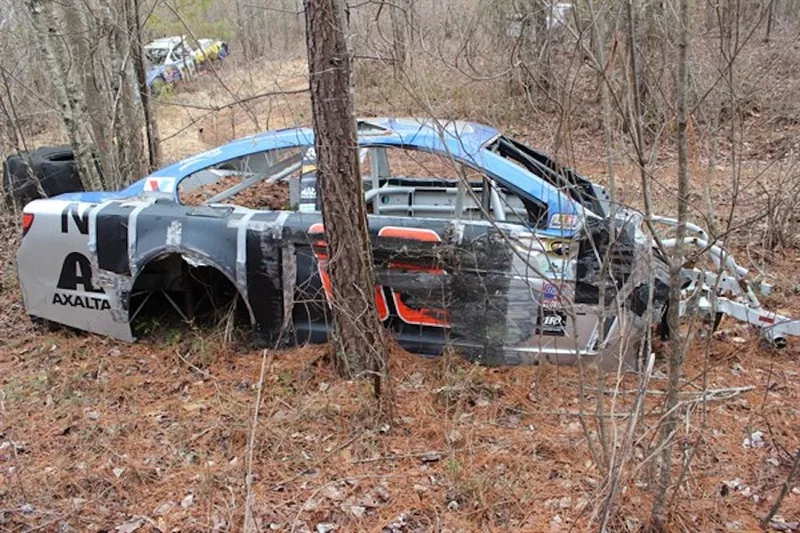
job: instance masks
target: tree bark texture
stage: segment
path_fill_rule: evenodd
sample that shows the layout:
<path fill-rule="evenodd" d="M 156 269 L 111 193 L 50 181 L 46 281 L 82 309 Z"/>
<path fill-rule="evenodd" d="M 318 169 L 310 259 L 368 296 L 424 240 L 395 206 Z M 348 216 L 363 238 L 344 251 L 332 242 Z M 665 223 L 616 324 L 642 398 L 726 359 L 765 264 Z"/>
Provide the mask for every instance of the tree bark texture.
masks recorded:
<path fill-rule="evenodd" d="M 70 52 L 71 63 L 78 67 L 86 99 L 86 104 L 97 161 L 101 168 L 103 176 L 110 176 L 115 171 L 115 154 L 110 149 L 112 138 L 109 128 L 110 122 L 101 83 L 96 76 L 96 62 L 93 56 L 97 53 L 98 21 L 93 17 L 85 16 L 82 6 L 78 8 L 71 5 L 63 5 L 65 28 L 69 28 L 69 35 L 66 37 Z M 98 63 L 103 64 L 102 60 Z"/>
<path fill-rule="evenodd" d="M 406 61 L 407 49 L 407 14 L 406 12 L 407 4 L 406 0 L 395 0 L 390 7 L 390 15 L 392 31 L 394 68 L 398 70 L 402 68 Z"/>
<path fill-rule="evenodd" d="M 114 108 L 116 112 L 117 140 L 120 151 L 121 166 L 119 176 L 121 182 L 117 185 L 122 187 L 145 176 L 148 172 L 145 154 L 145 144 L 142 125 L 144 124 L 144 112 L 141 99 L 139 95 L 133 61 L 133 49 L 139 47 L 128 29 L 128 11 L 127 0 L 118 4 L 109 39 L 114 39 L 116 48 L 120 55 L 120 68 L 113 73 L 117 76 L 117 104 Z"/>
<path fill-rule="evenodd" d="M 132 61 L 142 105 L 146 131 L 146 137 L 148 152 L 148 162 L 150 170 L 158 168 L 162 159 L 160 137 L 154 115 L 150 89 L 146 82 L 146 66 L 143 51 L 143 38 L 141 29 L 140 0 L 130 0 L 127 15 L 128 32 L 131 37 L 131 51 Z"/>
<path fill-rule="evenodd" d="M 375 296 L 370 245 L 366 224 L 365 208 L 358 158 L 357 133 L 351 75 L 351 60 L 345 33 L 344 0 L 305 0 L 306 31 L 312 110 L 318 171 L 318 188 L 322 201 L 322 211 L 329 256 L 327 267 L 332 286 L 332 304 L 335 334 L 334 344 L 340 372 L 345 376 L 370 375 L 374 381 L 376 395 L 380 398 L 382 378 L 387 375 L 387 349 L 384 339 L 384 332 L 375 307 Z M 380 411 L 386 413 L 384 404 Z"/>
<path fill-rule="evenodd" d="M 63 122 L 68 134 L 75 156 L 76 164 L 85 190 L 103 190 L 103 182 L 93 157 L 93 146 L 84 88 L 81 83 L 77 68 L 72 68 L 70 52 L 65 45 L 63 27 L 63 16 L 56 5 L 48 0 L 26 0 L 25 4 L 31 16 L 31 22 L 38 35 L 42 54 L 51 76 L 54 89 L 61 112 Z"/>

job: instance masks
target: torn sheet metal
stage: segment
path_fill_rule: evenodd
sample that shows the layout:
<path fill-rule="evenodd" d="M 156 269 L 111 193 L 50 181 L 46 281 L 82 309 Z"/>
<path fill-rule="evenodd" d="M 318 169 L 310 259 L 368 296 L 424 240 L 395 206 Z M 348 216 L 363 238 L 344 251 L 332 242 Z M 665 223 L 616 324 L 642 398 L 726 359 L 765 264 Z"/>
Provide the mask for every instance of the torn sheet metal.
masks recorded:
<path fill-rule="evenodd" d="M 635 368 L 640 344 L 648 325 L 659 318 L 667 298 L 667 263 L 642 229 L 642 216 L 618 208 L 616 220 L 610 220 L 602 188 L 529 148 L 485 126 L 455 122 L 444 129 L 428 121 L 370 119 L 359 139 L 362 150 L 384 150 L 388 146 L 438 153 L 482 173 L 491 184 L 492 200 L 467 217 L 464 199 L 455 201 L 461 207 L 451 213 L 450 195 L 469 188 L 444 179 L 428 180 L 418 186 L 432 204 L 414 206 L 415 180 L 390 177 L 388 164 L 376 165 L 372 182 L 377 188 L 402 179 L 406 216 L 385 216 L 378 211 L 368 216 L 375 274 L 375 299 L 379 317 L 401 345 L 413 352 L 436 355 L 451 346 L 471 360 L 491 365 L 600 360 L 609 368 Z M 328 251 L 320 212 L 252 210 L 230 205 L 182 206 L 177 195 L 181 180 L 234 159 L 295 147 L 309 155 L 314 136 L 308 129 L 289 129 L 253 136 L 172 165 L 117 193 L 81 193 L 32 202 L 24 210 L 35 218 L 18 251 L 19 275 L 28 314 L 123 340 L 132 340 L 130 296 L 142 287 L 148 266 L 163 259 L 179 270 L 157 275 L 180 277 L 183 268 L 211 268 L 224 275 L 238 291 L 249 312 L 255 341 L 263 346 L 326 341 L 330 332 L 332 299 L 327 269 Z M 695 226 L 689 242 L 709 251 L 728 274 L 685 271 L 688 295 L 681 312 L 699 312 L 705 319 L 725 312 L 762 328 L 773 339 L 800 332 L 797 322 L 762 309 L 742 270 L 721 247 Z M 174 278 L 154 281 L 153 285 L 183 288 Z M 499 194 L 516 200 L 506 211 Z M 413 216 L 432 208 L 439 216 Z M 499 214 L 494 221 L 486 220 L 490 212 Z"/>

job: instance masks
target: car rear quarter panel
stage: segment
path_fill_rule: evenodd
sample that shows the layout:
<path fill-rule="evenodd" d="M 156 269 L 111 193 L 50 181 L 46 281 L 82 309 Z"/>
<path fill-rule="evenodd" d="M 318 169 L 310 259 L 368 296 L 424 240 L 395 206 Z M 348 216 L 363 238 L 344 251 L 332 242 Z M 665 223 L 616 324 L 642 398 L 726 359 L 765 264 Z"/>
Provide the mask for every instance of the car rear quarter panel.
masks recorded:
<path fill-rule="evenodd" d="M 23 240 L 17 255 L 18 273 L 26 309 L 29 315 L 81 329 L 106 334 L 125 340 L 132 340 L 127 320 L 114 311 L 123 307 L 116 293 L 104 290 L 97 276 L 96 261 L 91 245 L 95 228 L 93 218 L 100 206 L 94 204 L 54 200 L 38 200 L 27 205 L 24 212 L 34 214 L 34 222 Z"/>

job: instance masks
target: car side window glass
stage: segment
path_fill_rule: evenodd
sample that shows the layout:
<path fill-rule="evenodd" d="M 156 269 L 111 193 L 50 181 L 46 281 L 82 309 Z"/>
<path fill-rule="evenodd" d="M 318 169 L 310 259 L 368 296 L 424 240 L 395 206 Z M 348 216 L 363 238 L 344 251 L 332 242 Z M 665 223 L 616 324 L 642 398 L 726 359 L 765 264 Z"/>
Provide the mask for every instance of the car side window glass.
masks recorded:
<path fill-rule="evenodd" d="M 304 164 L 307 149 L 300 147 L 293 147 L 266 151 L 226 161 L 195 172 L 182 180 L 178 186 L 178 195 L 180 202 L 186 205 L 219 204 L 236 205 L 253 209 L 272 210 L 298 209 L 300 201 L 300 184 L 302 177 L 316 176 L 316 168 L 312 165 Z"/>

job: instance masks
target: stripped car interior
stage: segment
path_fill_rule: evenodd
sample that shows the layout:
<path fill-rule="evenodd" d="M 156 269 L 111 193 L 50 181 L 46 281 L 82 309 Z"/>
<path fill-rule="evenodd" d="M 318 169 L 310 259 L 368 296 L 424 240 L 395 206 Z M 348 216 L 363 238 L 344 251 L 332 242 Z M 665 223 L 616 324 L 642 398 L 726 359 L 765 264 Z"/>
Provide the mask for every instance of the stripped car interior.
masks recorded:
<path fill-rule="evenodd" d="M 662 217 L 644 224 L 641 213 L 617 206 L 611 214 L 606 189 L 488 126 L 463 122 L 440 123 L 418 119 L 365 119 L 358 122 L 359 157 L 375 268 L 375 299 L 379 316 L 401 345 L 416 353 L 437 355 L 450 346 L 471 360 L 493 365 L 601 359 L 606 364 L 636 368 L 647 326 L 661 320 L 668 295 L 668 266 L 664 250 L 676 243 L 668 235 L 657 242 L 645 228 L 656 224 L 669 230 L 676 221 Z M 313 130 L 295 127 L 250 136 L 166 167 L 120 191 L 75 193 L 33 202 L 24 208 L 24 238 L 18 254 L 19 275 L 28 315 L 132 342 L 138 336 L 136 317 L 153 297 L 162 298 L 182 319 L 191 321 L 202 299 L 221 306 L 237 304 L 252 328 L 254 342 L 267 346 L 327 341 L 330 330 L 331 289 L 326 269 L 328 256 L 317 188 Z M 681 313 L 695 312 L 713 323 L 723 312 L 760 327 L 765 337 L 777 343 L 800 332 L 797 322 L 761 308 L 756 295 L 770 290 L 767 284 L 748 280 L 748 272 L 696 225 L 686 242 L 708 251 L 717 270 L 685 269 Z M 196 280 L 202 278 L 205 294 L 198 294 Z"/>

